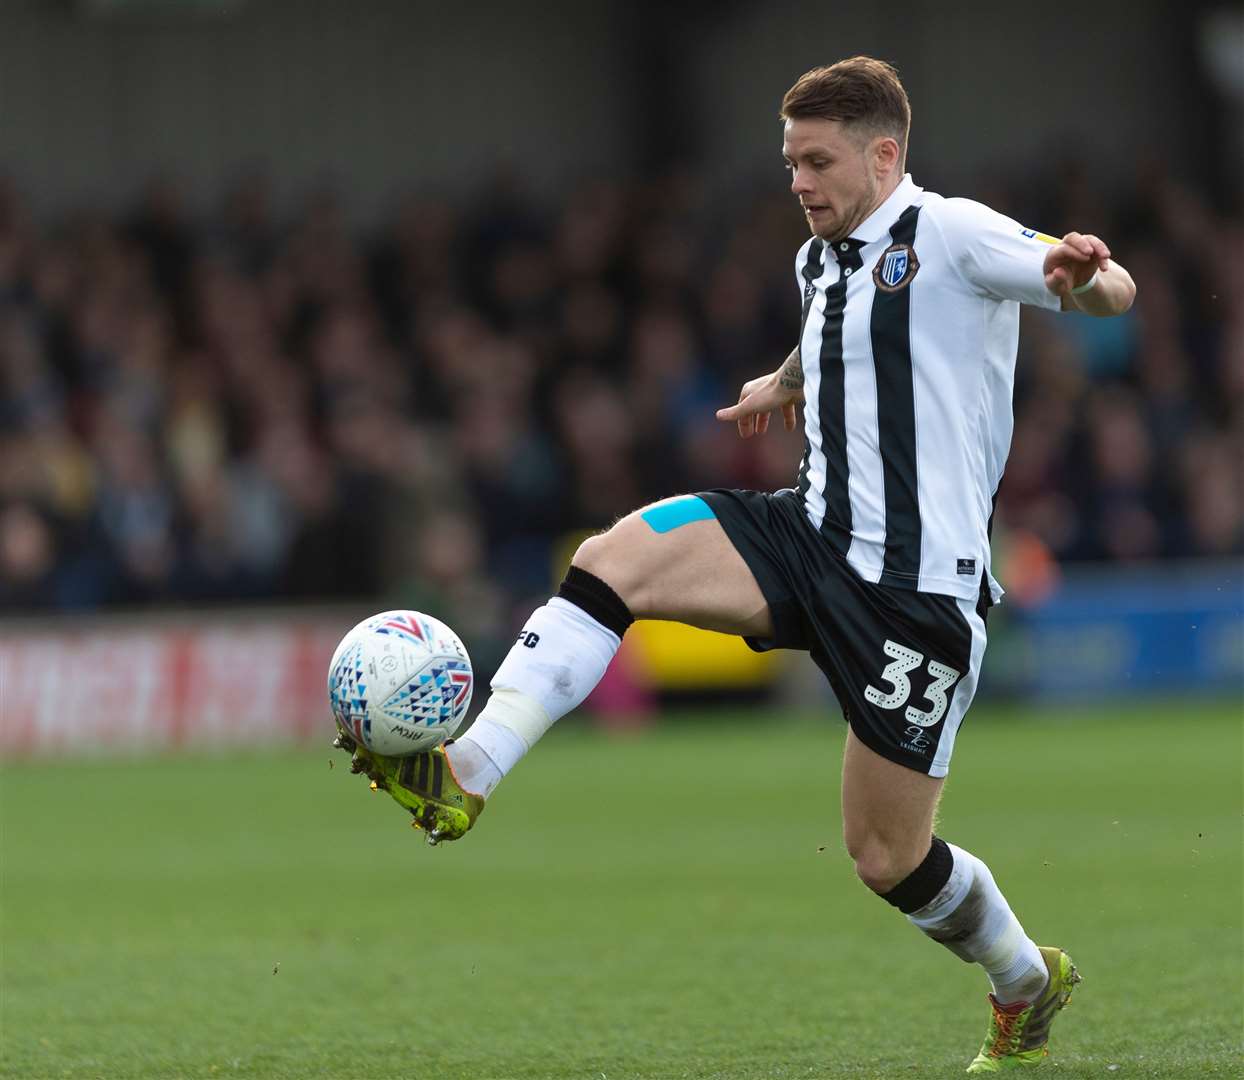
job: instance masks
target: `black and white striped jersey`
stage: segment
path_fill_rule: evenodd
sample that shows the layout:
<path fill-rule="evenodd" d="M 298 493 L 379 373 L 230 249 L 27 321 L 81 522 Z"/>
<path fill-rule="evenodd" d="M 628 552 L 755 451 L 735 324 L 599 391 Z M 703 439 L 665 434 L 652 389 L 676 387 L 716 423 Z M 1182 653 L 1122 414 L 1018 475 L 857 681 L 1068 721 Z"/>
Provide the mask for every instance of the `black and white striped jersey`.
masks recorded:
<path fill-rule="evenodd" d="M 892 195 L 847 239 L 831 244 L 815 237 L 800 249 L 795 266 L 804 304 L 799 350 L 805 377 L 805 451 L 797 481 L 809 521 L 866 581 L 972 599 L 989 573 L 989 522 L 1013 433 L 1012 398 L 1021 302 L 1057 310 L 1061 299 L 1045 287 L 1042 265 L 1052 239 L 976 202 L 925 192 L 906 175 Z M 987 578 L 994 600 L 1002 594 L 995 580 Z"/>

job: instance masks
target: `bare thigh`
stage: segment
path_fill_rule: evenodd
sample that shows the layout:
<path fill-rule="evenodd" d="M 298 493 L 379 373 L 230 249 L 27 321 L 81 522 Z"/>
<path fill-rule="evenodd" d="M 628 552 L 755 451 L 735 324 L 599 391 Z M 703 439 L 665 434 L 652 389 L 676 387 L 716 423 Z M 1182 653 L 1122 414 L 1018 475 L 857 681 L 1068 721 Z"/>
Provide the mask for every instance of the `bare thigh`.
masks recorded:
<path fill-rule="evenodd" d="M 860 874 L 871 887 L 883 891 L 893 887 L 919 865 L 928 853 L 944 779 L 933 778 L 886 759 L 865 745 L 849 728 L 843 761 L 842 806 L 844 836 L 848 852 L 856 861 Z"/>
<path fill-rule="evenodd" d="M 762 637 L 773 636 L 773 626 L 768 606 L 754 576 L 715 518 L 689 522 L 660 534 L 641 517 L 646 507 L 621 519 L 611 529 L 584 542 L 573 557 L 573 564 L 607 582 L 626 604 L 635 618 L 670 620 L 724 633 Z"/>

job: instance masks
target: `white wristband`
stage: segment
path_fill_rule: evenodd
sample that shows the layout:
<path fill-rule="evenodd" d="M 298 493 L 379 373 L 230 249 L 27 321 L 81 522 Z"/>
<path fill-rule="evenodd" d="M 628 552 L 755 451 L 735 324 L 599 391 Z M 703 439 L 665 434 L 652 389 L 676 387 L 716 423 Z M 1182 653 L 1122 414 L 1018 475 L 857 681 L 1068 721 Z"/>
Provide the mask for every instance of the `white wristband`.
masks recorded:
<path fill-rule="evenodd" d="M 1070 295 L 1078 295 L 1086 292 L 1093 288 L 1097 282 L 1098 278 L 1098 271 L 1095 270 L 1089 280 L 1079 286 L 1075 287 L 1070 290 Z"/>

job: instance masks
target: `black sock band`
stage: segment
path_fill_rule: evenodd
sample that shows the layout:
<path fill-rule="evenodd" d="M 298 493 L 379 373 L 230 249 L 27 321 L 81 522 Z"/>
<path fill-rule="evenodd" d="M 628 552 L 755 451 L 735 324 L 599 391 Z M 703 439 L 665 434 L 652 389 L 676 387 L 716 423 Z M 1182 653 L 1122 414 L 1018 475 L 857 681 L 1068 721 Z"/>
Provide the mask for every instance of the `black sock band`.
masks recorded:
<path fill-rule="evenodd" d="M 625 603 L 608 584 L 591 573 L 571 565 L 558 591 L 558 596 L 577 606 L 621 639 L 634 619 Z"/>
<path fill-rule="evenodd" d="M 947 844 L 934 835 L 929 852 L 921 863 L 911 873 L 888 892 L 881 895 L 882 899 L 896 907 L 905 914 L 911 914 L 930 903 L 938 894 L 949 880 L 953 866 L 953 856 Z"/>

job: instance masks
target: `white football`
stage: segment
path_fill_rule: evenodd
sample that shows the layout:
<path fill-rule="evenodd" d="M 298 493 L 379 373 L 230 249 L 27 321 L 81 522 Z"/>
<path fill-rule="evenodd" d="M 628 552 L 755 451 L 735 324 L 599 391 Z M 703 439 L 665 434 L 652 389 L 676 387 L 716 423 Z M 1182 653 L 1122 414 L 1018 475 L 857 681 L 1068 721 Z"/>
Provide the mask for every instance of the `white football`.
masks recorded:
<path fill-rule="evenodd" d="M 400 756 L 433 749 L 454 733 L 467 714 L 473 687 L 473 672 L 466 649 L 456 634 L 442 622 L 418 611 L 396 610 L 373 615 L 350 630 L 337 647 L 329 664 L 328 690 L 331 709 L 339 725 L 364 747 L 383 755 Z"/>

